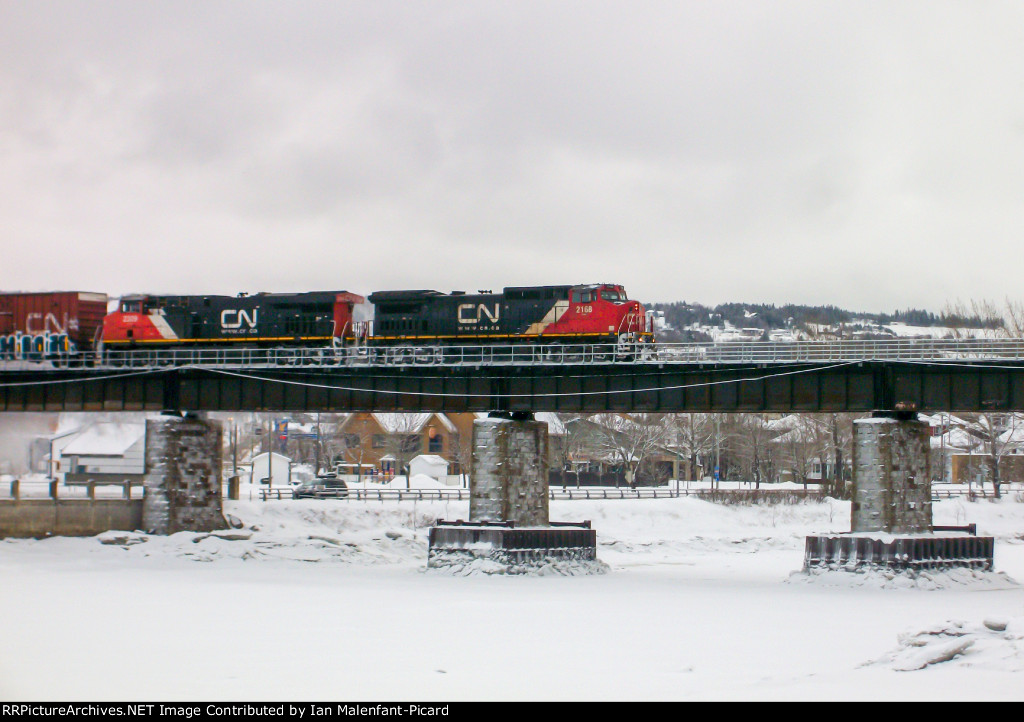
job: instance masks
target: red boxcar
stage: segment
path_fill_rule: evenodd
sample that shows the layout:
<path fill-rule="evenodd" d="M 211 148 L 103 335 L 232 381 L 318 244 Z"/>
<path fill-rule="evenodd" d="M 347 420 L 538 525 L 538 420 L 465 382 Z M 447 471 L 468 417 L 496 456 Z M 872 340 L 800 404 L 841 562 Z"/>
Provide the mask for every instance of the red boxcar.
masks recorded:
<path fill-rule="evenodd" d="M 76 292 L 0 293 L 0 358 L 34 358 L 92 350 L 107 311 L 107 295 L 102 293 Z"/>

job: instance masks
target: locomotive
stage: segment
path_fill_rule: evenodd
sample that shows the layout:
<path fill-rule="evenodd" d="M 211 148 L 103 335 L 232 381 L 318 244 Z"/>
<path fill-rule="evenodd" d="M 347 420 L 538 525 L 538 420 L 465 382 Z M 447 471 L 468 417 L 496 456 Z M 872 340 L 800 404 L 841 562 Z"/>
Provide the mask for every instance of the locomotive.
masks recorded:
<path fill-rule="evenodd" d="M 339 292 L 310 292 L 294 294 L 259 293 L 254 295 L 222 296 L 173 296 L 135 295 L 122 297 L 115 311 L 107 315 L 103 323 L 102 344 L 107 349 L 163 348 L 296 346 L 319 347 L 332 345 L 337 338 L 352 334 L 353 307 L 364 302 L 363 296 L 343 291 Z"/>
<path fill-rule="evenodd" d="M 108 299 L 102 294 L 0 294 L 0 331 L 13 332 L 9 343 L 0 337 L 0 352 L 12 346 L 5 358 L 29 358 L 20 352 L 30 331 L 54 328 L 64 335 L 31 340 L 32 359 L 64 357 L 77 351 L 95 351 L 104 359 L 139 360 L 142 354 L 124 353 L 149 349 L 300 348 L 322 351 L 386 352 L 391 359 L 391 349 L 509 344 L 579 345 L 610 344 L 630 348 L 653 341 L 652 327 L 640 302 L 628 299 L 622 285 L 606 284 L 506 287 L 500 293 L 421 290 L 375 291 L 367 297 L 347 291 L 190 296 L 132 295 L 120 297 L 115 308 L 104 316 Z M 19 352 L 13 353 L 16 340 Z"/>
<path fill-rule="evenodd" d="M 473 294 L 458 292 L 443 294 L 436 291 L 385 291 L 372 293 L 367 299 L 374 307 L 373 326 L 366 339 L 368 345 L 420 344 L 473 345 L 499 342 L 636 344 L 654 340 L 643 306 L 629 299 L 621 286 L 612 283 L 570 286 L 506 287 L 502 293 L 480 292 Z"/>
<path fill-rule="evenodd" d="M 475 345 L 499 343 L 643 343 L 654 340 L 642 305 L 627 298 L 622 287 L 613 283 L 569 286 L 507 287 L 502 293 L 480 292 L 472 294 L 457 291 L 447 294 L 431 290 L 376 291 L 367 298 L 346 291 L 226 296 L 126 296 L 104 321 L 102 338 L 105 348 L 254 347 L 369 347 L 447 345 Z"/>

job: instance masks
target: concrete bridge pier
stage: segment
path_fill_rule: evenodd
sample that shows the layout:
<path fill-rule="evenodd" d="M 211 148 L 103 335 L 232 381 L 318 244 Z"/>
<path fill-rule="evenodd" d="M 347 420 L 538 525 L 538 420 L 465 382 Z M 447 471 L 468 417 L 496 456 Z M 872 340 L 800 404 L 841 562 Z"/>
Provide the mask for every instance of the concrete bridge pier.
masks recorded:
<path fill-rule="evenodd" d="M 923 533 L 930 533 L 932 529 L 930 450 L 930 429 L 928 424 L 916 419 L 900 419 L 888 416 L 856 420 L 853 425 L 853 477 L 854 491 L 851 512 L 851 532 Z"/>
<path fill-rule="evenodd" d="M 596 559 L 596 533 L 588 523 L 553 523 L 549 521 L 548 426 L 528 416 L 493 415 L 476 421 L 473 428 L 469 521 L 438 521 L 429 533 L 428 567 L 466 567 L 476 561 L 485 560 L 481 570 L 493 573 L 520 573 L 557 562 L 579 562 L 574 571 L 604 570 Z"/>
<path fill-rule="evenodd" d="M 475 420 L 473 428 L 473 443 L 469 520 L 473 522 L 510 522 L 517 526 L 545 527 L 549 525 L 548 433 L 547 424 L 531 419 L 489 418 Z"/>
<path fill-rule="evenodd" d="M 856 420 L 853 425 L 853 495 L 851 507 L 851 530 L 850 534 L 809 536 L 806 541 L 804 569 L 827 568 L 855 571 L 868 567 L 907 570 L 964 567 L 991 569 L 993 564 L 993 538 L 974 536 L 974 526 L 956 527 L 934 527 L 932 513 L 930 450 L 930 427 L 913 413 L 876 413 L 872 418 Z"/>
<path fill-rule="evenodd" d="M 223 434 L 221 423 L 195 416 L 169 416 L 146 421 L 145 488 L 142 519 L 144 529 L 153 534 L 171 534 L 181 531 L 206 532 L 229 528 L 223 514 L 221 483 Z"/>

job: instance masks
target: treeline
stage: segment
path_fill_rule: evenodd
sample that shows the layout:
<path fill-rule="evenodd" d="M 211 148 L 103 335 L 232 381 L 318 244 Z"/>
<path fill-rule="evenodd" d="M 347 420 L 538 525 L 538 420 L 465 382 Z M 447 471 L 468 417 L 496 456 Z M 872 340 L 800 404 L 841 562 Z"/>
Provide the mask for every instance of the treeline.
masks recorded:
<path fill-rule="evenodd" d="M 739 328 L 760 328 L 766 330 L 793 328 L 805 329 L 809 324 L 831 326 L 837 326 L 863 320 L 882 325 L 897 322 L 915 326 L 936 326 L 962 328 L 998 328 L 1003 320 L 997 317 L 967 314 L 947 313 L 938 314 L 920 309 L 897 310 L 892 313 L 856 313 L 830 305 L 817 306 L 790 304 L 779 306 L 772 304 L 725 303 L 711 307 L 701 304 L 683 301 L 671 303 L 654 303 L 650 307 L 664 312 L 667 324 L 679 330 L 696 325 L 724 327 L 727 323 Z"/>

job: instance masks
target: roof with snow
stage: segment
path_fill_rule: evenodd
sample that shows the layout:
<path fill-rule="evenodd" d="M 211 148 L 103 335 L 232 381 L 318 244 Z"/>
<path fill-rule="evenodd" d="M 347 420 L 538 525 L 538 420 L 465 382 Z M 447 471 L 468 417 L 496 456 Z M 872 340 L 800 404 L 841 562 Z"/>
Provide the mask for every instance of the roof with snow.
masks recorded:
<path fill-rule="evenodd" d="M 97 422 L 83 430 L 80 434 L 63 448 L 62 454 L 66 456 L 74 455 L 91 456 L 123 456 L 130 447 L 145 437 L 145 423 L 140 423 Z"/>
<path fill-rule="evenodd" d="M 426 413 L 372 413 L 373 417 L 384 431 L 388 433 L 419 433 L 432 418 L 436 418 L 449 433 L 456 433 L 457 429 L 452 421 L 445 414 L 428 412 Z"/>
<path fill-rule="evenodd" d="M 411 462 L 427 463 L 428 464 L 447 467 L 449 463 L 447 460 L 442 457 L 437 455 L 422 454 L 413 458 Z"/>

